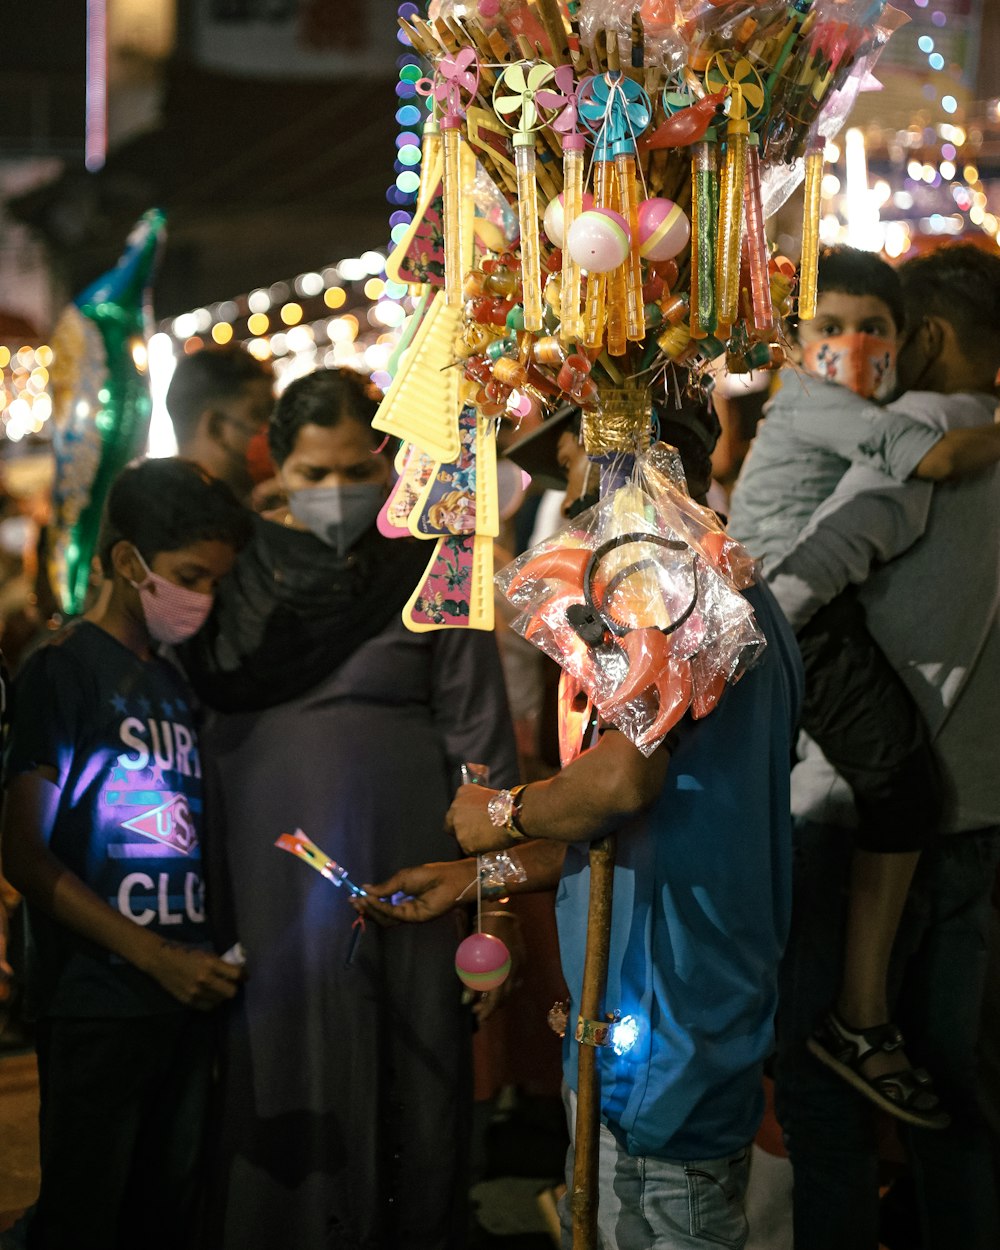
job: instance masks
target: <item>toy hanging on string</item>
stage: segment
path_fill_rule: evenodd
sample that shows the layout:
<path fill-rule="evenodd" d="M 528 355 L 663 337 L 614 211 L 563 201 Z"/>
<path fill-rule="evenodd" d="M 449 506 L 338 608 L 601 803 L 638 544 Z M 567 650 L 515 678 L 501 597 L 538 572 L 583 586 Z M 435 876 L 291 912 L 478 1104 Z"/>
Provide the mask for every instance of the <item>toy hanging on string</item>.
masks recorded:
<path fill-rule="evenodd" d="M 482 908 L 483 856 L 477 856 L 476 886 L 477 890 L 476 932 L 465 938 L 456 950 L 455 967 L 460 980 L 471 990 L 486 992 L 499 987 L 508 978 L 511 968 L 511 956 L 506 944 L 494 935 L 482 932 Z M 462 780 L 464 785 L 487 785 L 489 781 L 489 769 L 486 765 L 462 764 Z"/>
<path fill-rule="evenodd" d="M 607 327 L 607 349 L 612 356 L 624 355 L 628 341 L 641 341 L 646 334 L 638 235 L 638 197 L 636 171 L 636 140 L 650 123 L 651 105 L 643 88 L 614 69 L 606 74 L 588 78 L 580 86 L 578 101 L 580 119 L 595 136 L 594 159 L 595 202 L 599 208 L 616 212 L 623 221 L 629 247 L 624 259 L 597 282 L 592 301 L 589 277 L 586 325 L 587 346 L 600 343 L 601 281 L 604 285 L 604 317 Z"/>

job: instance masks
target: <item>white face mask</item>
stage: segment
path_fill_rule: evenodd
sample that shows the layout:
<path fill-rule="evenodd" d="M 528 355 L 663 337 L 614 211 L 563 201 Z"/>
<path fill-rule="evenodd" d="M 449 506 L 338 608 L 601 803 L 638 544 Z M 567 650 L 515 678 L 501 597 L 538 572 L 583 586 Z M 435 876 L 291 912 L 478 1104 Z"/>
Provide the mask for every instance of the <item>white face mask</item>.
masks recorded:
<path fill-rule="evenodd" d="M 211 612 L 214 596 L 179 586 L 165 578 L 152 572 L 137 549 L 133 548 L 147 576 L 141 583 L 130 583 L 138 590 L 144 618 L 150 636 L 161 643 L 175 645 L 187 640 L 200 630 Z"/>
<path fill-rule="evenodd" d="M 343 556 L 374 524 L 386 496 L 384 487 L 376 483 L 366 482 L 346 485 L 306 488 L 291 492 L 289 499 L 289 508 L 293 516 L 316 536 Z"/>

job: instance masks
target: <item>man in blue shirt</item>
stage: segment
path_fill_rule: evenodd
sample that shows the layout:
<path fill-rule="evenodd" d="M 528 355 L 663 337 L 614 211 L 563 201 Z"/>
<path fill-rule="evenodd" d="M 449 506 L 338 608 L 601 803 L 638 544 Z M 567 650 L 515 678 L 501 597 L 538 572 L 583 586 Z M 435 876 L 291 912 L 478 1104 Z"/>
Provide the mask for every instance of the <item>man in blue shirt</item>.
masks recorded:
<path fill-rule="evenodd" d="M 467 853 L 516 847 L 528 879 L 511 890 L 541 889 L 559 883 L 556 905 L 564 972 L 571 995 L 571 1020 L 579 1014 L 587 920 L 589 842 L 615 830 L 618 834 L 606 1006 L 637 1022 L 636 1043 L 623 1055 L 599 1048 L 602 1095 L 598 1216 L 601 1244 L 607 1250 L 687 1250 L 711 1241 L 740 1248 L 748 1235 L 743 1205 L 750 1145 L 763 1113 L 762 1068 L 772 1046 L 778 968 L 790 914 L 791 846 L 788 764 L 801 692 L 801 670 L 794 638 L 766 588 L 756 586 L 746 592 L 768 644 L 761 660 L 703 721 L 686 720 L 648 759 L 614 729 L 554 777 L 508 795 L 509 821 L 499 829 L 486 809 L 499 792 L 472 785 L 458 791 L 448 822 Z M 397 907 L 372 903 L 370 909 L 398 919 L 421 920 L 449 909 L 475 879 L 475 860 L 406 869 L 369 891 L 378 897 L 405 890 L 414 900 Z M 663 436 L 681 449 L 692 496 L 702 498 L 709 479 L 710 428 L 684 411 L 685 425 L 663 413 Z M 577 1065 L 577 1045 L 567 1036 L 564 1053 L 566 1085 L 573 1091 Z"/>

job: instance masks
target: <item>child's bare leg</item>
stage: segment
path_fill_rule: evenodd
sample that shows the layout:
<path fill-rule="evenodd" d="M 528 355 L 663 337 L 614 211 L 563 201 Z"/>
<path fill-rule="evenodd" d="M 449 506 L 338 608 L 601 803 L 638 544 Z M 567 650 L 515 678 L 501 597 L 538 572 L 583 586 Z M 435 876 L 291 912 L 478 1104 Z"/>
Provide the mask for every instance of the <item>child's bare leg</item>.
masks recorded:
<path fill-rule="evenodd" d="M 843 1022 L 855 1031 L 886 1023 L 890 1018 L 886 989 L 889 962 L 896 934 L 920 853 L 915 851 L 885 854 L 856 849 L 853 856 L 847 921 L 843 978 L 836 1009 Z M 909 1066 L 909 1061 L 902 1049 L 891 1053 L 877 1052 L 864 1061 L 864 1072 L 869 1077 L 880 1076 Z"/>

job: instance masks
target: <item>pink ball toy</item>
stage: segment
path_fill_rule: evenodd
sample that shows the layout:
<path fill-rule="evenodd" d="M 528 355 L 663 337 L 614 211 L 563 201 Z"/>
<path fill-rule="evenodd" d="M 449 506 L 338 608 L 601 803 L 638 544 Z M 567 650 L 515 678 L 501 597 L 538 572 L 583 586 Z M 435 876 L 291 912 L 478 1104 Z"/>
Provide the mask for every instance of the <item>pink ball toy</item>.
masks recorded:
<path fill-rule="evenodd" d="M 672 201 L 666 198 L 654 197 L 641 202 L 638 207 L 639 253 L 645 260 L 664 261 L 679 255 L 690 239 L 690 221 L 682 209 Z"/>
<path fill-rule="evenodd" d="M 456 973 L 466 986 L 477 991 L 493 990 L 505 981 L 511 970 L 511 957 L 508 949 L 501 939 L 489 934 L 475 933 L 466 938 L 458 947 L 455 959 Z"/>
<path fill-rule="evenodd" d="M 631 242 L 629 228 L 624 218 L 613 210 L 597 208 L 583 212 L 571 225 L 567 238 L 567 247 L 574 261 L 588 272 L 602 273 L 615 269 L 625 261 L 628 256 Z"/>
<path fill-rule="evenodd" d="M 562 192 L 556 197 L 550 201 L 545 211 L 543 222 L 546 235 L 553 245 L 562 249 L 565 243 L 564 208 L 564 196 Z M 593 208 L 594 203 L 593 196 L 585 191 L 582 196 L 582 206 L 581 211 L 587 211 Z"/>

